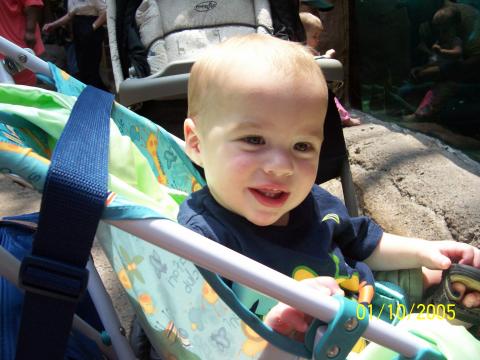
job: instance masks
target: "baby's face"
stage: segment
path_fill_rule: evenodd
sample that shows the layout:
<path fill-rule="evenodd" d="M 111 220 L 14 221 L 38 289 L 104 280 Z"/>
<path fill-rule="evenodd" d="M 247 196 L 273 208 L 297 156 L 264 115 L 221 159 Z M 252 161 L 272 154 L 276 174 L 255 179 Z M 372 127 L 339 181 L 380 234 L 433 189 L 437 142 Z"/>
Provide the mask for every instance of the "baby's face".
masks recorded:
<path fill-rule="evenodd" d="M 200 120 L 208 125 L 203 129 L 198 129 L 200 162 L 204 169 L 207 182 L 213 196 L 222 206 L 244 217 L 256 225 L 263 226 L 275 224 L 282 225 L 287 224 L 289 211 L 299 205 L 309 193 L 316 177 L 320 150 L 323 139 L 323 127 L 326 110 L 326 89 L 319 80 L 307 79 L 303 81 L 286 80 L 279 77 L 274 82 L 271 77 L 259 75 L 253 80 L 238 79 L 229 83 L 223 92 L 230 95 L 212 106 L 210 112 Z"/>
<path fill-rule="evenodd" d="M 453 39 L 456 35 L 456 32 L 454 27 L 450 26 L 451 27 L 444 27 L 439 29 L 438 31 L 439 35 L 438 35 L 440 43 L 447 43 Z"/>
<path fill-rule="evenodd" d="M 306 45 L 314 49 L 317 49 L 320 43 L 321 35 L 323 29 L 316 29 L 308 32 L 307 33 L 306 41 Z"/>

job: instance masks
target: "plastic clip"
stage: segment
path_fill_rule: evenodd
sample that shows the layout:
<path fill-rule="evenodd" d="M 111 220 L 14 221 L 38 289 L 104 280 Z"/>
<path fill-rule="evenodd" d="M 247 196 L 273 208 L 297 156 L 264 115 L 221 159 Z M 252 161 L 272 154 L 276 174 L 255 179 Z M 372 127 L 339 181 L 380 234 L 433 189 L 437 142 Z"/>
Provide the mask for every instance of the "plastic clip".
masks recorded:
<path fill-rule="evenodd" d="M 357 315 L 357 307 L 360 306 L 357 302 L 345 298 L 345 297 L 336 295 L 334 298 L 339 301 L 340 305 L 336 315 L 328 325 L 325 332 L 313 347 L 313 359 L 318 360 L 345 359 L 348 355 L 359 339 L 363 334 L 368 325 L 369 316 L 362 317 L 361 320 Z M 323 323 L 319 322 L 317 324 L 321 325 Z"/>
<path fill-rule="evenodd" d="M 30 255 L 24 258 L 21 265 L 19 275 L 19 283 L 20 287 L 30 292 L 50 297 L 74 302 L 78 301 L 85 291 L 88 283 L 88 270 L 72 266 L 43 257 Z"/>

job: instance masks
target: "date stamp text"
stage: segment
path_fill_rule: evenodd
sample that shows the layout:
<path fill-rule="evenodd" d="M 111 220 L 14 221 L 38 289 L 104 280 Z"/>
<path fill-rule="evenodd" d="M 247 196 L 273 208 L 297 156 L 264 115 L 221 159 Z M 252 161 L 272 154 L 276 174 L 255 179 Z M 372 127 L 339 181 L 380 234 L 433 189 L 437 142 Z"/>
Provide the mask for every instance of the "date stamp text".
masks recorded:
<path fill-rule="evenodd" d="M 402 304 L 395 305 L 391 304 L 382 304 L 381 307 L 374 312 L 374 308 L 371 304 L 367 306 L 358 303 L 356 311 L 356 315 L 359 320 L 364 320 L 367 316 L 369 319 L 376 318 L 386 317 L 390 322 L 396 319 L 400 320 L 413 318 L 415 316 L 417 320 L 426 320 L 441 319 L 454 320 L 456 316 L 455 311 L 455 304 L 450 304 L 446 305 L 442 304 L 414 304 L 408 308 Z"/>

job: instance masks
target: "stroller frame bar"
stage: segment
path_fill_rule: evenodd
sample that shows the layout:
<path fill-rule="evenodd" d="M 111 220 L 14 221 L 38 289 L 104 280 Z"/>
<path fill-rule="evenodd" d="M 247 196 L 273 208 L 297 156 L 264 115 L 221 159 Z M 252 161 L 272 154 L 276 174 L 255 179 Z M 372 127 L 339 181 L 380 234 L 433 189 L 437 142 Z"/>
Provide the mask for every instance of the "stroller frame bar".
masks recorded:
<path fill-rule="evenodd" d="M 321 295 L 318 291 L 226 247 L 208 239 L 170 220 L 162 219 L 147 219 L 145 220 L 111 220 L 106 222 L 120 229 L 193 262 L 198 265 L 233 281 L 240 283 L 269 296 L 292 306 L 325 322 L 331 322 L 339 308 L 339 302 L 333 298 Z M 372 318 L 364 334 L 365 338 L 389 348 L 409 358 L 414 358 L 426 345 L 425 341 L 384 321 Z"/>
<path fill-rule="evenodd" d="M 20 64 L 24 67 L 30 70 L 35 73 L 39 73 L 44 75 L 50 77 L 52 76 L 49 68 L 48 63 L 26 50 L 20 47 L 4 38 L 5 37 L 0 36 L 0 53 L 4 54 Z"/>
<path fill-rule="evenodd" d="M 130 78 L 120 82 L 118 94 L 119 101 L 122 105 L 127 106 L 137 103 L 152 100 L 165 100 L 183 98 L 187 94 L 189 73 L 182 73 L 156 77 L 152 75 L 146 78 L 138 79 Z M 317 57 L 316 62 L 320 67 L 327 81 L 341 81 L 343 78 L 343 66 L 338 60 L 326 58 Z M 186 67 L 191 67 L 192 62 L 187 62 L 180 63 Z"/>

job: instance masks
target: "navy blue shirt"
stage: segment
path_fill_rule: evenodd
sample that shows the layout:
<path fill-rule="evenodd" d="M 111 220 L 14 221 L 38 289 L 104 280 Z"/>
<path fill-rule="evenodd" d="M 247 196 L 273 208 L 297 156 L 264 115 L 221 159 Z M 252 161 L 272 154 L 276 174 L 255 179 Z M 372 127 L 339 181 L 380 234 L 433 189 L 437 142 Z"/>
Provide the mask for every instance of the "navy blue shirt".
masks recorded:
<path fill-rule="evenodd" d="M 289 221 L 286 226 L 257 226 L 246 219 L 224 208 L 216 202 L 207 187 L 193 193 L 181 204 L 177 221 L 182 225 L 204 236 L 297 280 L 318 276 L 333 276 L 344 289 L 355 291 L 351 286 L 352 281 L 358 285 L 358 280 L 364 280 L 373 285 L 373 277 L 370 270 L 361 261 L 367 258 L 377 246 L 383 233 L 382 229 L 368 217 L 350 217 L 342 201 L 314 184 L 311 192 L 303 202 L 290 212 Z M 346 287 L 341 285 L 344 280 Z"/>

